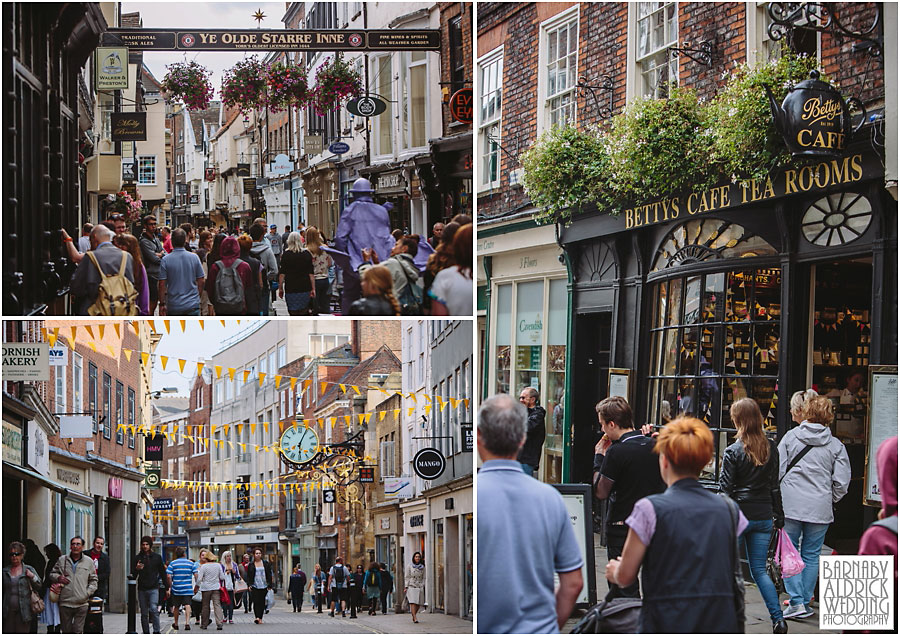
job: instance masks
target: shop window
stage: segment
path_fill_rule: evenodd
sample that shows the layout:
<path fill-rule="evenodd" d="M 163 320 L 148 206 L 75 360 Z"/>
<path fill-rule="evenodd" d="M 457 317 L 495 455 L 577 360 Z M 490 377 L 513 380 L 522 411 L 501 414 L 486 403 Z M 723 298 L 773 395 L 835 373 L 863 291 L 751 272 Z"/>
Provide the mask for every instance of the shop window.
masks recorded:
<path fill-rule="evenodd" d="M 542 26 L 540 55 L 541 59 L 539 88 L 543 94 L 542 101 L 543 115 L 539 119 L 541 128 L 550 128 L 574 123 L 576 115 L 576 84 L 578 56 L 578 29 L 579 17 L 577 9 L 573 12 L 568 12 L 563 16 L 554 18 L 552 22 Z"/>
<path fill-rule="evenodd" d="M 567 281 L 563 279 L 554 279 L 549 281 L 549 293 L 547 351 L 547 375 L 546 392 L 542 399 L 547 411 L 546 420 L 546 434 L 544 448 L 544 461 L 545 481 L 549 483 L 560 483 L 562 478 L 563 427 L 565 418 L 565 374 L 567 350 Z"/>
<path fill-rule="evenodd" d="M 112 399 L 111 376 L 107 373 L 103 373 L 103 398 L 104 402 L 103 413 L 103 435 L 105 439 L 111 439 L 111 425 L 113 413 L 112 406 Z"/>
<path fill-rule="evenodd" d="M 135 434 L 133 428 L 135 426 L 136 404 L 136 397 L 134 389 L 129 387 L 128 392 L 128 417 L 127 426 L 128 424 L 127 440 L 128 448 L 133 449 L 135 448 Z"/>
<path fill-rule="evenodd" d="M 116 427 L 116 443 L 121 445 L 124 444 L 124 430 L 121 428 L 124 423 L 124 387 L 122 383 L 117 380 L 115 390 L 115 420 L 114 424 Z"/>
<path fill-rule="evenodd" d="M 89 362 L 88 375 L 88 409 L 92 418 L 92 433 L 98 433 L 98 420 L 100 419 L 98 411 L 98 370 L 96 366 L 93 362 Z"/>
<path fill-rule="evenodd" d="M 478 67 L 480 92 L 479 121 L 479 142 L 481 166 L 479 185 L 484 188 L 499 187 L 501 116 L 503 65 L 503 52 L 502 47 L 479 62 Z"/>
<path fill-rule="evenodd" d="M 653 272 L 688 264 L 718 259 L 728 259 L 776 255 L 778 251 L 762 238 L 729 221 L 708 218 L 692 220 L 678 226 L 668 235 L 659 248 Z"/>
<path fill-rule="evenodd" d="M 148 156 L 137 156 L 138 172 L 138 184 L 143 185 L 156 185 L 156 155 L 150 155 Z"/>
<path fill-rule="evenodd" d="M 83 360 L 82 355 L 76 352 L 72 352 L 73 373 L 72 374 L 72 385 L 73 403 L 72 407 L 74 412 L 82 412 L 84 408 L 82 396 L 83 388 Z"/>
<path fill-rule="evenodd" d="M 516 329 L 516 382 L 513 390 L 517 392 L 526 387 L 531 387 L 541 391 L 540 378 L 543 347 L 543 280 L 517 284 Z"/>
<path fill-rule="evenodd" d="M 870 226 L 872 218 L 872 206 L 868 199 L 861 194 L 843 192 L 826 196 L 813 203 L 804 214 L 801 223 L 801 229 L 806 240 L 815 245 L 831 247 L 851 242 L 863 235 Z"/>
<path fill-rule="evenodd" d="M 495 322 L 496 328 L 495 340 L 496 358 L 496 378 L 495 393 L 510 393 L 511 351 L 511 331 L 510 324 L 512 317 L 512 284 L 506 284 L 497 286 L 496 296 L 497 300 L 496 304 L 497 318 Z"/>
<path fill-rule="evenodd" d="M 804 54 L 811 57 L 819 57 L 819 33 L 807 27 L 802 18 L 794 23 L 793 27 L 780 29 L 784 35 L 778 40 L 773 40 L 769 31 L 770 27 L 773 23 L 768 11 L 770 3 L 766 2 L 755 3 L 755 14 L 748 22 L 748 39 L 753 46 L 748 58 L 751 62 L 756 61 L 763 63 L 780 57 L 782 50 L 786 49 L 798 54 Z M 785 11 L 783 3 L 776 3 L 776 9 Z M 753 7 L 753 3 L 748 3 L 748 7 Z"/>
<path fill-rule="evenodd" d="M 667 96 L 669 84 L 678 84 L 678 71 L 677 60 L 669 51 L 669 47 L 677 44 L 678 31 L 677 6 L 675 2 L 637 2 L 636 6 L 637 12 L 637 51 L 636 64 L 640 79 L 638 94 L 643 97 L 652 98 L 662 98 Z"/>
<path fill-rule="evenodd" d="M 775 433 L 778 364 L 780 353 L 781 273 L 779 268 L 735 270 L 727 272 L 682 277 L 660 282 L 653 286 L 653 317 L 650 346 L 650 391 L 648 421 L 661 426 L 680 414 L 689 415 L 702 420 L 713 430 L 717 445 L 716 455 L 700 477 L 707 480 L 718 480 L 721 454 L 734 437 L 734 428 L 730 420 L 729 409 L 734 400 L 746 397 L 756 400 L 764 417 L 767 432 Z"/>
<path fill-rule="evenodd" d="M 54 379 L 55 393 L 55 413 L 67 413 L 67 403 L 66 399 L 67 395 L 66 371 L 66 367 L 62 366 L 55 367 Z"/>

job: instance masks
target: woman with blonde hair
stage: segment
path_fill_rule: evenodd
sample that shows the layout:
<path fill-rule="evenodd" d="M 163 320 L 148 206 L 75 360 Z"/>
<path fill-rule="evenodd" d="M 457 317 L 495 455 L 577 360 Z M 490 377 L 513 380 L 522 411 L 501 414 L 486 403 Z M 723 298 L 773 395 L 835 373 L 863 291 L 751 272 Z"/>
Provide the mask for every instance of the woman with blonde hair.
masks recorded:
<path fill-rule="evenodd" d="M 828 527 L 834 520 L 833 505 L 847 494 L 851 473 L 849 459 L 843 443 L 832 435 L 830 427 L 834 420 L 833 405 L 827 397 L 817 395 L 808 397 L 802 407 L 800 424 L 785 434 L 778 446 L 782 497 L 784 502 L 785 530 L 799 552 L 806 567 L 798 575 L 785 579 L 785 588 L 790 597 L 790 606 L 783 616 L 788 619 L 803 619 L 813 615 L 810 603 L 818 577 L 819 557 Z"/>
<path fill-rule="evenodd" d="M 401 314 L 401 308 L 393 292 L 393 280 L 390 270 L 381 265 L 376 265 L 365 270 L 361 277 L 361 288 L 363 297 L 353 302 L 350 308 L 350 315 L 374 315 L 379 316 L 390 315 L 397 316 Z"/>
<path fill-rule="evenodd" d="M 223 614 L 223 621 L 233 625 L 233 617 L 235 604 L 234 591 L 234 583 L 236 579 L 240 577 L 237 565 L 233 560 L 232 552 L 230 550 L 224 552 L 222 556 L 221 565 L 225 578 L 225 587 L 229 594 L 228 602 L 222 601 Z"/>
<path fill-rule="evenodd" d="M 142 260 L 142 253 L 137 238 L 130 234 L 115 234 L 112 241 L 116 247 L 132 255 L 133 263 L 133 274 L 135 290 L 138 292 L 137 303 L 140 315 L 149 315 L 149 286 L 147 273 Z"/>
<path fill-rule="evenodd" d="M 751 574 L 769 611 L 774 633 L 788 633 L 779 601 L 777 589 L 766 571 L 766 560 L 773 529 L 784 527 L 784 515 L 779 484 L 779 466 L 778 451 L 775 443 L 767 438 L 763 428 L 764 422 L 762 414 L 756 401 L 750 398 L 742 398 L 732 404 L 730 410 L 731 421 L 737 430 L 736 441 L 725 449 L 719 484 L 720 490 L 736 502 L 749 523 L 741 538 L 746 551 Z"/>
<path fill-rule="evenodd" d="M 311 307 L 313 311 L 322 314 L 330 314 L 329 302 L 331 294 L 330 290 L 331 284 L 329 273 L 334 264 L 330 255 L 322 249 L 324 242 L 320 232 L 315 226 L 308 226 L 306 230 L 306 248 L 312 256 L 315 281 L 315 297 Z"/>
<path fill-rule="evenodd" d="M 790 412 L 793 423 L 800 424 L 803 420 L 802 413 L 803 407 L 810 398 L 818 396 L 818 393 L 812 389 L 808 389 L 804 390 L 798 391 L 792 395 L 790 402 Z"/>
<path fill-rule="evenodd" d="M 713 434 L 701 420 L 680 416 L 662 428 L 656 443 L 661 475 L 668 487 L 666 491 L 638 500 L 625 523 L 629 528 L 622 556 L 607 563 L 607 580 L 623 588 L 633 584 L 641 570 L 643 594 L 638 633 L 670 633 L 674 625 L 683 633 L 743 633 L 743 586 L 738 587 L 735 575 L 739 557 L 736 548 L 736 537 L 748 526 L 747 521 L 734 502 L 709 492 L 698 481 L 700 473 L 713 456 Z"/>
<path fill-rule="evenodd" d="M 225 573 L 218 561 L 218 557 L 211 551 L 205 551 L 205 563 L 200 565 L 197 575 L 197 587 L 201 594 L 201 629 L 207 629 L 210 623 L 210 612 L 211 606 L 214 613 L 217 630 L 222 630 L 223 616 L 220 593 L 220 589 L 225 582 Z"/>
<path fill-rule="evenodd" d="M 279 283 L 278 296 L 285 299 L 289 315 L 296 316 L 306 314 L 311 300 L 316 295 L 312 256 L 311 253 L 303 248 L 302 239 L 298 232 L 291 232 L 288 238 L 282 258 L 278 275 Z"/>

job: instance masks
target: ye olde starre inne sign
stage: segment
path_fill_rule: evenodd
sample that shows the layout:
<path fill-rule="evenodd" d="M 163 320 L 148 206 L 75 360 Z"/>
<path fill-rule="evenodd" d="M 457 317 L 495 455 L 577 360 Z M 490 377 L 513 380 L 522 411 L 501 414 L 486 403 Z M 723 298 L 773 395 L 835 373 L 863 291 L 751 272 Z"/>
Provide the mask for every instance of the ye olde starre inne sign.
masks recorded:
<path fill-rule="evenodd" d="M 424 479 L 431 480 L 435 479 L 443 473 L 446 467 L 446 459 L 440 451 L 434 448 L 424 448 L 416 453 L 414 457 L 413 464 L 414 470 L 418 476 Z"/>
<path fill-rule="evenodd" d="M 156 30 L 134 29 L 110 29 L 102 35 L 102 44 L 125 46 L 134 50 L 297 50 L 320 51 L 441 50 L 440 29 L 358 30 L 250 30 L 190 30 L 178 29 Z"/>

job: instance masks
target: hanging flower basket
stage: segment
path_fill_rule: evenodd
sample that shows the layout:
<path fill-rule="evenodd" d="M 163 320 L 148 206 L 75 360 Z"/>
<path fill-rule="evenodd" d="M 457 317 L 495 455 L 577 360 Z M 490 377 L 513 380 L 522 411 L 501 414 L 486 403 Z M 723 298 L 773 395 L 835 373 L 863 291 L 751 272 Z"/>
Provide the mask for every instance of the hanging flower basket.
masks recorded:
<path fill-rule="evenodd" d="M 362 80 L 359 73 L 347 62 L 337 57 L 332 60 L 326 60 L 316 73 L 316 85 L 312 92 L 311 99 L 317 114 L 321 116 L 338 106 L 344 98 L 360 96 L 362 88 Z"/>
<path fill-rule="evenodd" d="M 134 223 L 139 220 L 143 209 L 142 202 L 139 195 L 137 199 L 133 199 L 126 191 L 121 191 L 117 193 L 108 195 L 109 204 L 106 208 L 107 212 L 124 214 L 128 222 Z"/>
<path fill-rule="evenodd" d="M 181 100 L 189 110 L 203 110 L 207 108 L 213 96 L 213 88 L 209 80 L 210 71 L 193 61 L 185 63 L 174 63 L 167 66 L 168 71 L 162 83 L 161 87 L 167 100 Z"/>
<path fill-rule="evenodd" d="M 225 106 L 237 106 L 243 112 L 264 106 L 266 101 L 266 66 L 254 56 L 252 56 L 239 62 L 224 72 L 221 93 L 222 101 Z"/>
<path fill-rule="evenodd" d="M 286 64 L 278 62 L 269 66 L 266 76 L 268 88 L 267 104 L 274 111 L 283 110 L 291 106 L 305 106 L 309 98 L 309 94 L 305 69 L 299 66 Z"/>

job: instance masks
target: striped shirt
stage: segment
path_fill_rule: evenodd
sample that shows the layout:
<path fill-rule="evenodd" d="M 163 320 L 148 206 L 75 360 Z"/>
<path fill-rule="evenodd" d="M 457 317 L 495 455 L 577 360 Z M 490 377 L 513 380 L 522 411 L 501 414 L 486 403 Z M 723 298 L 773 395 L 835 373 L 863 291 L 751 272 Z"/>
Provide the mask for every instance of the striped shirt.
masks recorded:
<path fill-rule="evenodd" d="M 167 574 L 171 575 L 172 579 L 172 595 L 188 596 L 193 595 L 194 582 L 193 577 L 194 573 L 198 571 L 198 565 L 192 561 L 186 558 L 180 558 L 171 562 L 167 569 Z"/>

